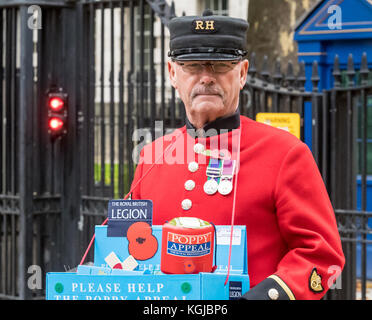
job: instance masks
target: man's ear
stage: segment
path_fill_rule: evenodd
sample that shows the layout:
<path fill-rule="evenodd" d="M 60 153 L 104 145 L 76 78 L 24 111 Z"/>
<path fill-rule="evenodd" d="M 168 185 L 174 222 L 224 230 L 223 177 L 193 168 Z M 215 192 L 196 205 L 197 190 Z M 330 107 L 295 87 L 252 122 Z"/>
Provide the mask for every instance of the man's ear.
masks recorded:
<path fill-rule="evenodd" d="M 240 77 L 240 90 L 242 90 L 244 88 L 246 81 L 249 65 L 249 62 L 246 58 L 245 60 L 243 60 L 241 64 Z"/>
<path fill-rule="evenodd" d="M 176 67 L 174 62 L 170 61 L 168 61 L 168 69 L 171 85 L 176 89 L 177 89 L 176 72 L 175 67 Z"/>

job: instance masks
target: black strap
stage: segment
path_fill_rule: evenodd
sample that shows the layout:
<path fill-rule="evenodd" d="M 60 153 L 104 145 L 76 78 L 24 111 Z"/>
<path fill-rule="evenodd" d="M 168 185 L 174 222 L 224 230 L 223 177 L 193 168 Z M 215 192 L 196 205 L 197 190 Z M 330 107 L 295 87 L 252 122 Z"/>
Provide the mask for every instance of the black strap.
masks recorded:
<path fill-rule="evenodd" d="M 214 242 L 215 246 L 214 257 L 214 266 L 212 268 L 213 272 L 217 267 L 217 234 L 216 227 L 214 223 L 210 222 L 210 223 L 214 228 Z"/>

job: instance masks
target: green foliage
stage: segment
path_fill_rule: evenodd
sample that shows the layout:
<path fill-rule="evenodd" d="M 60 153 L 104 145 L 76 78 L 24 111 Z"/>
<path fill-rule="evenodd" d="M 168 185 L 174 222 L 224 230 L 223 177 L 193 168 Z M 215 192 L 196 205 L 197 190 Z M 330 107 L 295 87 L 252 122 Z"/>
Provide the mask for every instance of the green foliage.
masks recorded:
<path fill-rule="evenodd" d="M 119 176 L 119 164 L 114 164 L 111 168 L 111 164 L 105 163 L 104 167 L 104 171 L 103 175 L 104 185 L 108 187 L 113 185 L 114 193 L 114 198 L 122 198 L 126 194 L 120 194 L 119 185 L 123 182 L 124 189 L 124 193 L 129 191 L 131 181 L 129 181 L 129 167 L 127 163 L 123 163 L 123 172 L 122 176 Z M 94 164 L 94 178 L 95 184 L 100 185 L 102 180 L 101 164 Z"/>

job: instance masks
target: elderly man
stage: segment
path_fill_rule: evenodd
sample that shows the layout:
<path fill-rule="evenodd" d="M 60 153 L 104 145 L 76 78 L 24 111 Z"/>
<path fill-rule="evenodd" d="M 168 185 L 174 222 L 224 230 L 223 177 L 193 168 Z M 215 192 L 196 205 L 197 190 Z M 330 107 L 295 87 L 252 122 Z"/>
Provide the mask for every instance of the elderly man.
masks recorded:
<path fill-rule="evenodd" d="M 332 206 L 320 174 L 310 151 L 306 145 L 290 133 L 259 123 L 240 115 L 238 107 L 240 90 L 244 87 L 249 63 L 244 57 L 246 53 L 246 32 L 249 25 L 244 20 L 222 16 L 215 16 L 207 10 L 201 17 L 186 16 L 173 19 L 169 24 L 170 36 L 170 47 L 168 67 L 171 83 L 184 103 L 186 111 L 186 126 L 149 144 L 142 149 L 134 180 L 132 199 L 153 199 L 153 224 L 161 224 L 175 217 L 196 217 L 220 225 L 245 225 L 247 229 L 248 269 L 252 288 L 242 297 L 248 299 L 320 299 L 334 282 L 335 278 L 334 270 L 341 271 L 345 262 Z"/>

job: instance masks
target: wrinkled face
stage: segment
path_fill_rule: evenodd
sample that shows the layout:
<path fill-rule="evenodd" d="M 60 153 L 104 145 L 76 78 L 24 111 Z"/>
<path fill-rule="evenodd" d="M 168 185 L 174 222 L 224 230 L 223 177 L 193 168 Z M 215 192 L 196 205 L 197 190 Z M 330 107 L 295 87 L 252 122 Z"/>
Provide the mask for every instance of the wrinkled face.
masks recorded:
<path fill-rule="evenodd" d="M 184 103 L 187 117 L 195 127 L 200 128 L 205 124 L 218 118 L 233 114 L 237 109 L 240 91 L 244 86 L 248 69 L 248 60 L 240 61 L 187 61 L 183 62 L 169 61 L 168 66 L 169 74 L 172 86 L 177 90 L 181 99 Z"/>

